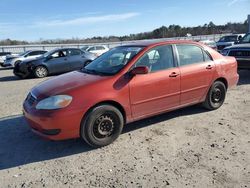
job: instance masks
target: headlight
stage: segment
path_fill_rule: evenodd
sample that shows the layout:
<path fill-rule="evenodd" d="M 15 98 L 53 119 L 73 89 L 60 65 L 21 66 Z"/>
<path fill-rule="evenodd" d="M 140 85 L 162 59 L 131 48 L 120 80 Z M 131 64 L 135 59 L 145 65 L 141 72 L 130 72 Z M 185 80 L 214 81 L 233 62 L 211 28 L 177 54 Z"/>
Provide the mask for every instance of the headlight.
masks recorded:
<path fill-rule="evenodd" d="M 42 100 L 36 105 L 36 109 L 51 110 L 64 108 L 68 106 L 71 102 L 72 101 L 72 97 L 67 95 L 55 95 L 57 96 L 52 96 Z"/>

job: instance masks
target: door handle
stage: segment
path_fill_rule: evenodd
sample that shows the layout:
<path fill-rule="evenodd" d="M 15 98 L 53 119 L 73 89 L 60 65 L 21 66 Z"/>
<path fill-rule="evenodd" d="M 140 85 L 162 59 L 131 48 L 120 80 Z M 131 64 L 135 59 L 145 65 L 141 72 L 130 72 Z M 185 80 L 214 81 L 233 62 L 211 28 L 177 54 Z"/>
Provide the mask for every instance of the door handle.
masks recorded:
<path fill-rule="evenodd" d="M 175 72 L 173 72 L 168 76 L 171 77 L 177 77 L 179 74 Z"/>
<path fill-rule="evenodd" d="M 205 68 L 208 69 L 212 69 L 213 68 L 212 65 L 209 65 Z"/>

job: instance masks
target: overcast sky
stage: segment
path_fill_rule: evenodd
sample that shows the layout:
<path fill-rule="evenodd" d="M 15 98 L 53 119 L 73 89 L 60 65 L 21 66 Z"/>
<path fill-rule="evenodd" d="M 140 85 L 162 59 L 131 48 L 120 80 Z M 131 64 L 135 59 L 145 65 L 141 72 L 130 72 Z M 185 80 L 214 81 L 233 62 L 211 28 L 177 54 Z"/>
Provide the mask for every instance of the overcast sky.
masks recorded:
<path fill-rule="evenodd" d="M 167 0 L 156 0 L 152 1 L 142 0 L 92 0 L 94 1 L 73 0 L 1 0 L 0 5 L 0 39 L 4 39 L 9 38 L 13 39 L 34 41 L 41 39 L 71 38 L 74 37 L 84 38 L 96 36 L 105 36 L 114 35 L 119 36 L 134 33 L 150 31 L 163 25 L 167 26 L 171 24 L 177 24 L 183 26 L 197 26 L 212 21 L 216 24 L 223 24 L 229 22 L 241 22 L 245 21 L 250 13 L 250 0 Z"/>

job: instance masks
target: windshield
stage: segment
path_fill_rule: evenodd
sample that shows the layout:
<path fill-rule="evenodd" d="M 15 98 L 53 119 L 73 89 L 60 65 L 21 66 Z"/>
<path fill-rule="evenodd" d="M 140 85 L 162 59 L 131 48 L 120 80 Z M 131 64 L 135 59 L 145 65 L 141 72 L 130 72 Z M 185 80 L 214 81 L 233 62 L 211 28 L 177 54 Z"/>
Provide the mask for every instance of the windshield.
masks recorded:
<path fill-rule="evenodd" d="M 83 46 L 81 49 L 85 51 L 90 47 L 88 46 Z"/>
<path fill-rule="evenodd" d="M 222 37 L 219 41 L 220 42 L 233 42 L 237 41 L 237 38 L 239 37 L 235 36 L 224 36 L 226 37 Z"/>
<path fill-rule="evenodd" d="M 246 34 L 241 40 L 240 43 L 250 43 L 250 33 Z"/>
<path fill-rule="evenodd" d="M 86 66 L 83 70 L 83 72 L 89 73 L 92 74 L 96 74 L 113 75 L 119 72 L 131 59 L 143 49 L 143 47 L 136 47 L 134 46 L 130 47 L 126 46 L 122 46 L 113 49 L 107 52 L 98 58 L 96 59 L 91 63 Z"/>
<path fill-rule="evenodd" d="M 58 50 L 59 49 L 56 49 L 49 51 L 43 54 L 44 57 L 48 57 L 49 56 Z"/>
<path fill-rule="evenodd" d="M 19 56 L 23 56 L 29 53 L 31 51 L 26 51 L 24 52 L 19 54 Z"/>

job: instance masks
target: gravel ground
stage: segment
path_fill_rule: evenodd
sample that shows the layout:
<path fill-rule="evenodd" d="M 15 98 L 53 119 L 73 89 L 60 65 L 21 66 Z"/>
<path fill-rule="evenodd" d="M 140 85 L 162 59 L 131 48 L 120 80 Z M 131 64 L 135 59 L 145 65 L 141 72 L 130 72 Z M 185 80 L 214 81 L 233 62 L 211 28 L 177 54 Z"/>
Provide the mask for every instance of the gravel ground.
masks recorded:
<path fill-rule="evenodd" d="M 250 187 L 250 81 L 250 71 L 241 71 L 239 85 L 229 91 L 224 105 L 218 110 L 209 112 L 198 106 L 190 107 L 127 125 L 118 140 L 109 146 L 99 149 L 92 149 L 79 139 L 56 142 L 44 140 L 32 133 L 29 129 L 21 114 L 21 104 L 30 89 L 44 79 L 35 79 L 19 80 L 12 75 L 12 70 L 0 69 L 0 187 L 101 187 L 183 187 Z"/>

